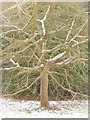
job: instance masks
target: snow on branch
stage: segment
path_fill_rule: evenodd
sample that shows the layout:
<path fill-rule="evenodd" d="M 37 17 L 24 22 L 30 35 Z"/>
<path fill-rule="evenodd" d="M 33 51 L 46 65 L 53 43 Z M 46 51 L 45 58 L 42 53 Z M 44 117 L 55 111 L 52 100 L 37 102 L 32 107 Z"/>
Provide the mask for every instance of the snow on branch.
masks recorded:
<path fill-rule="evenodd" d="M 40 68 L 44 67 L 43 66 L 43 65 L 39 66 L 36 66 L 32 68 L 26 67 L 18 66 L 7 68 L 0 68 L 0 71 L 4 71 L 17 70 L 24 71 L 28 72 L 33 73 L 36 71 L 36 72 L 40 72 Z"/>
<path fill-rule="evenodd" d="M 41 20 L 38 19 L 37 21 L 41 22 L 43 32 L 43 36 L 47 35 L 46 34 L 46 30 L 45 25 L 44 23 L 50 10 L 50 4 L 49 6 L 43 19 Z M 45 43 L 43 41 L 42 48 L 42 54 L 45 48 Z M 40 38 L 43 39 L 43 37 Z"/>
<path fill-rule="evenodd" d="M 70 56 L 70 57 L 62 61 L 63 62 L 53 63 L 57 66 L 55 67 L 62 67 L 76 62 L 84 62 L 88 63 L 88 59 L 80 58 L 77 56 L 73 56 L 75 57 Z"/>
<path fill-rule="evenodd" d="M 72 40 L 72 39 L 68 42 L 63 43 L 65 44 L 58 45 L 55 47 L 51 49 L 45 50 L 42 51 L 45 53 L 50 53 L 55 51 L 59 51 L 57 50 L 62 49 L 61 47 L 63 47 L 64 50 L 67 50 L 69 46 L 68 46 L 69 44 L 71 48 L 73 48 L 77 46 L 77 45 L 81 45 L 89 41 L 87 40 L 89 39 L 85 39 L 84 41 L 79 42 L 75 40 Z M 73 45 L 70 44 L 73 42 Z M 80 36 L 84 38 L 86 37 Z M 67 46 L 65 49 L 66 44 Z"/>
<path fill-rule="evenodd" d="M 57 60 L 58 59 L 59 59 L 64 55 L 66 54 L 66 51 L 63 52 L 51 59 L 50 60 L 50 61 L 54 61 L 53 62 Z"/>
<path fill-rule="evenodd" d="M 31 68 L 27 67 L 23 67 L 18 64 L 20 63 L 15 63 L 15 61 L 11 59 L 9 60 L 15 65 L 17 65 L 15 67 L 5 68 L 0 68 L 0 72 L 2 69 L 2 71 L 15 70 L 19 70 L 29 72 L 35 72 L 36 70 L 38 73 L 43 66 L 43 64 L 42 64 L 39 66 L 35 66 Z"/>
<path fill-rule="evenodd" d="M 65 46 L 68 44 L 66 43 L 64 44 L 57 45 L 56 47 L 55 47 L 51 49 L 45 50 L 42 51 L 45 53 L 50 53 L 56 51 L 60 49 L 62 49 L 62 46 L 65 50 Z"/>
<path fill-rule="evenodd" d="M 46 31 L 45 27 L 44 22 L 46 19 L 50 9 L 50 4 L 45 15 L 43 19 L 41 20 L 38 19 L 39 22 L 41 22 L 43 31 L 43 35 L 47 34 L 46 33 Z"/>
<path fill-rule="evenodd" d="M 61 62 L 56 63 L 56 65 L 66 65 L 70 63 L 72 62 L 70 61 L 72 61 L 77 57 L 74 57 L 70 56 L 70 57 L 66 59 Z"/>
<path fill-rule="evenodd" d="M 11 62 L 18 67 L 19 66 L 21 66 L 17 63 L 15 63 L 15 61 L 11 59 L 10 60 Z"/>
<path fill-rule="evenodd" d="M 43 19 L 43 21 L 45 21 L 49 12 L 50 8 L 50 4 L 45 15 Z"/>

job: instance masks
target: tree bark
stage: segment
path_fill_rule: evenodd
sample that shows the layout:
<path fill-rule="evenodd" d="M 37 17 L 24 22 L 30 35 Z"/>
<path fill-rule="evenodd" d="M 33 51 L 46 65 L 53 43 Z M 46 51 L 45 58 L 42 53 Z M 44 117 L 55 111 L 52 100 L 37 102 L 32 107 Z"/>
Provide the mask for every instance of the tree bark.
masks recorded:
<path fill-rule="evenodd" d="M 48 107 L 49 105 L 48 91 L 48 73 L 49 67 L 47 63 L 43 70 L 41 74 L 41 81 L 40 92 L 40 96 L 41 106 L 44 107 Z"/>

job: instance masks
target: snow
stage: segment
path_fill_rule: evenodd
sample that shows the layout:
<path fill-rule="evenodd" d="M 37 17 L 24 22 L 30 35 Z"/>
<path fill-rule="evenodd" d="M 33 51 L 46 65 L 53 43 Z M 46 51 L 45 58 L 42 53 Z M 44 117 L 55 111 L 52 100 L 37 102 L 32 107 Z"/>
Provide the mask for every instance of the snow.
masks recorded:
<path fill-rule="evenodd" d="M 0 119 L 3 118 L 88 118 L 88 102 L 87 100 L 75 101 L 77 100 L 69 101 L 50 101 L 50 105 L 53 106 L 52 109 L 51 109 L 48 110 L 42 107 L 40 107 L 40 102 L 38 101 L 27 101 L 21 100 L 23 101 L 18 100 L 8 99 L 4 98 L 0 98 Z M 59 109 L 53 109 L 54 107 Z"/>
<path fill-rule="evenodd" d="M 71 56 L 70 57 L 61 62 L 55 63 L 58 65 L 66 64 L 70 63 L 72 59 L 70 59 L 74 57 Z"/>
<path fill-rule="evenodd" d="M 64 52 L 63 52 L 51 59 L 51 61 L 55 61 L 63 56 L 66 52 L 65 50 Z"/>

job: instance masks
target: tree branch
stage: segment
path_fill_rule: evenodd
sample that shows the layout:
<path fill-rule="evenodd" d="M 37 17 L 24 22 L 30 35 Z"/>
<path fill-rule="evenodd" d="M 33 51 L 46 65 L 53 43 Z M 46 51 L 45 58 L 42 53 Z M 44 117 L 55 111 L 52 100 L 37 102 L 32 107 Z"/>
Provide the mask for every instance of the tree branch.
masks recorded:
<path fill-rule="evenodd" d="M 75 95 L 79 95 L 85 97 L 87 97 L 87 95 L 77 92 L 75 92 L 70 89 L 66 88 L 60 84 L 52 74 L 49 75 L 55 80 L 55 81 L 62 89 L 67 91 Z"/>
<path fill-rule="evenodd" d="M 71 27 L 66 37 L 66 41 L 67 41 L 70 35 L 72 29 L 74 25 L 75 19 L 74 19 L 71 25 Z"/>
<path fill-rule="evenodd" d="M 43 64 L 39 65 L 41 66 L 36 66 L 32 68 L 27 67 L 23 67 L 21 66 L 17 63 L 15 63 L 11 58 L 10 61 L 15 65 L 17 65 L 15 67 L 5 68 L 0 68 L 0 71 L 6 71 L 13 70 L 17 70 L 24 71 L 32 73 L 37 72 L 41 72 L 39 71 L 43 68 Z"/>
<path fill-rule="evenodd" d="M 24 88 L 14 93 L 10 94 L 3 95 L 4 97 L 9 96 L 13 96 L 25 91 L 30 89 L 32 86 L 33 85 L 40 79 L 40 75 L 37 79 L 28 86 L 26 87 L 25 85 Z"/>

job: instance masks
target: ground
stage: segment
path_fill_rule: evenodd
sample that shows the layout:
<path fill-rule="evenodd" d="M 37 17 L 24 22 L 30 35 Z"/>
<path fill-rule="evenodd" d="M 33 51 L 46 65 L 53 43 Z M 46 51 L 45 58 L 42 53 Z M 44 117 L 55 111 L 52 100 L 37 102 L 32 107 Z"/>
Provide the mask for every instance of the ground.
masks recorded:
<path fill-rule="evenodd" d="M 3 118 L 88 118 L 88 101 L 86 100 L 80 100 L 76 101 L 78 100 L 68 101 L 50 101 L 50 105 L 52 106 L 49 110 L 40 107 L 40 102 L 38 101 L 33 101 L 17 100 L 13 100 L 5 98 L 0 98 L 0 119 Z"/>

